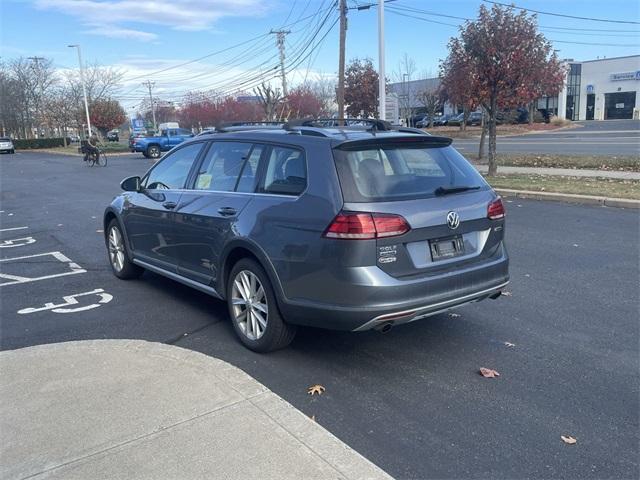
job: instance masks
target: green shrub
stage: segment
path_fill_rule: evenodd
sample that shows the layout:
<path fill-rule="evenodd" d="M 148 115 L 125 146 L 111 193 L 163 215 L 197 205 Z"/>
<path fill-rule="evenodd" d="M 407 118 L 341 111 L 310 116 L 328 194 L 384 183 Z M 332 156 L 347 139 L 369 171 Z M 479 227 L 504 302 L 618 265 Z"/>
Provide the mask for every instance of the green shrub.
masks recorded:
<path fill-rule="evenodd" d="M 14 139 L 13 142 L 15 149 L 32 149 L 49 148 L 60 147 L 64 146 L 64 138 L 61 137 L 57 138 L 49 138 L 27 139 Z M 67 138 L 67 146 L 71 143 L 69 138 Z"/>

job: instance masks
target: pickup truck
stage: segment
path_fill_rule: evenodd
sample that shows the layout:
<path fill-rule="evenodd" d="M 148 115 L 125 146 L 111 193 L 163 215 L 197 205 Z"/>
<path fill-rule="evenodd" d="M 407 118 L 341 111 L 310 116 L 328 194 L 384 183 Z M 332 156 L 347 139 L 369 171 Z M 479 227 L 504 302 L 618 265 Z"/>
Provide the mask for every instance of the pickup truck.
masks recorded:
<path fill-rule="evenodd" d="M 157 136 L 133 138 L 130 147 L 132 152 L 142 152 L 145 157 L 150 158 L 159 158 L 162 152 L 168 151 L 185 140 L 194 136 L 190 130 L 179 128 L 166 129 Z"/>

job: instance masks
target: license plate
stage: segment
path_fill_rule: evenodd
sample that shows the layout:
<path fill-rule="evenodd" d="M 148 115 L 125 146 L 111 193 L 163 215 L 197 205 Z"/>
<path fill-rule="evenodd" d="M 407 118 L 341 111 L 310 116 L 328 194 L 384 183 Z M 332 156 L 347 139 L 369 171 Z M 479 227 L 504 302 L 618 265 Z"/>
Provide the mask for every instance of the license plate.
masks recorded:
<path fill-rule="evenodd" d="M 464 254 L 464 242 L 462 236 L 457 236 L 434 240 L 430 241 L 431 260 L 436 261 L 456 257 Z"/>

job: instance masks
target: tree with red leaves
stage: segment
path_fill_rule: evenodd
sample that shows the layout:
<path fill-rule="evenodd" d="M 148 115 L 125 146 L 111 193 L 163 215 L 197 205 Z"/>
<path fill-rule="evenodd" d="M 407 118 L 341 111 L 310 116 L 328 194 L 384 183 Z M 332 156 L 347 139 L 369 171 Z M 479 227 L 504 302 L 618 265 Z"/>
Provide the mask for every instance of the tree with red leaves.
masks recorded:
<path fill-rule="evenodd" d="M 546 95 L 557 95 L 563 86 L 565 71 L 550 43 L 537 29 L 536 15 L 530 16 L 524 11 L 517 14 L 513 8 L 494 5 L 490 11 L 482 4 L 476 21 L 468 21 L 460 29 L 459 37 L 450 39 L 448 58 L 440 65 L 443 84 L 448 93 L 467 91 L 468 98 L 482 105 L 487 115 L 489 138 L 489 175 L 497 174 L 496 155 L 496 120 L 499 110 L 520 106 Z"/>
<path fill-rule="evenodd" d="M 346 111 L 350 117 L 357 117 L 361 115 L 366 118 L 369 117 L 377 117 L 378 99 L 378 73 L 374 68 L 371 60 L 367 59 L 361 60 L 356 58 L 350 62 L 345 72 L 345 103 L 347 104 Z"/>
<path fill-rule="evenodd" d="M 90 118 L 91 122 L 100 132 L 104 136 L 108 131 L 118 127 L 126 121 L 126 113 L 118 101 L 110 99 L 105 99 L 92 102 L 90 106 Z"/>
<path fill-rule="evenodd" d="M 318 98 L 311 88 L 307 86 L 301 85 L 289 91 L 287 99 L 287 104 L 290 118 L 295 118 L 312 117 L 316 118 L 328 113 L 323 111 L 323 103 L 322 99 Z"/>

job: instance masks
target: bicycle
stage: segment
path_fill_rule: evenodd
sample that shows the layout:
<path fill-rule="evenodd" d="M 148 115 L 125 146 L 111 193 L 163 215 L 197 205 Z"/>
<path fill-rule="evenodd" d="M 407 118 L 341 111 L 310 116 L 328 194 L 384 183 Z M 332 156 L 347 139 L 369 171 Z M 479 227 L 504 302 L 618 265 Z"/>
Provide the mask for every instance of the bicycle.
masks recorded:
<path fill-rule="evenodd" d="M 101 149 L 97 148 L 97 153 L 90 153 L 87 158 L 87 162 L 88 166 L 92 167 L 96 165 L 103 167 L 107 167 L 108 159 L 107 154 Z"/>

